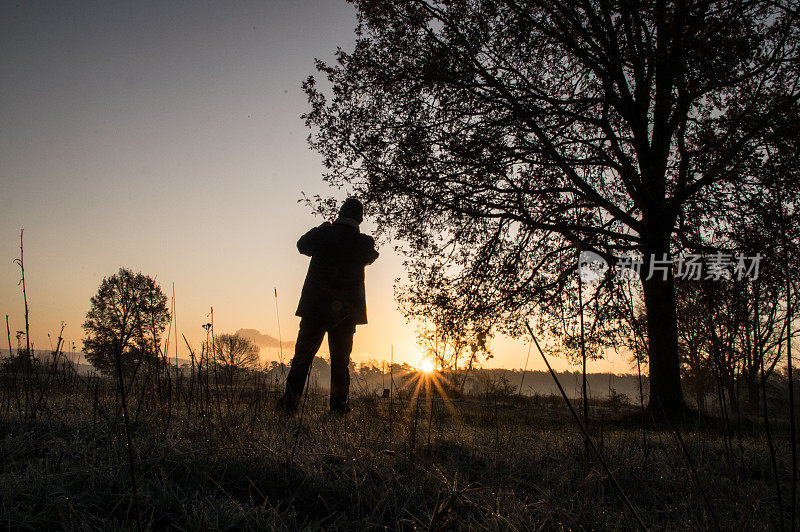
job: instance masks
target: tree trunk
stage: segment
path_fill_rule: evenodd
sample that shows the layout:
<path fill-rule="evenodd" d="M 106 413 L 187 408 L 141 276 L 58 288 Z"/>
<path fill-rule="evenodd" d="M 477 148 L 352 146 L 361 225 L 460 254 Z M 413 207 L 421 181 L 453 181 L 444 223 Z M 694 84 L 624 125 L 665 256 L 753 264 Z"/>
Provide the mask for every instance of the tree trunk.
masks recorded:
<path fill-rule="evenodd" d="M 746 379 L 747 383 L 748 397 L 748 407 L 751 412 L 757 412 L 760 405 L 759 386 L 757 379 L 753 376 L 757 377 L 757 373 L 752 375 L 748 374 Z"/>
<path fill-rule="evenodd" d="M 646 260 L 641 273 L 647 317 L 648 344 L 650 373 L 650 395 L 648 408 L 657 413 L 663 408 L 666 413 L 675 414 L 683 410 L 685 405 L 681 387 L 677 324 L 676 297 L 673 277 L 670 271 L 665 281 L 659 272 L 654 274 L 651 279 L 647 279 L 647 267 L 650 260 Z"/>
<path fill-rule="evenodd" d="M 698 413 L 702 414 L 706 411 L 705 404 L 705 394 L 701 386 L 697 385 L 695 390 L 696 406 L 697 404 Z"/>

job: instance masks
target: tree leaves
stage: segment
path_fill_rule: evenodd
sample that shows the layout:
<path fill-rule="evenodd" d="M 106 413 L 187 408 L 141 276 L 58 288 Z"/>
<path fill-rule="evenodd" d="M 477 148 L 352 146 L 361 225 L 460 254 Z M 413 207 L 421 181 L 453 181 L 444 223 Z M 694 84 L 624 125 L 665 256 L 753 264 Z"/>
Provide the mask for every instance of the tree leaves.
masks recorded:
<path fill-rule="evenodd" d="M 156 357 L 160 337 L 170 319 L 166 297 L 154 279 L 141 273 L 135 273 L 125 268 L 121 268 L 116 274 L 103 279 L 96 295 L 90 299 L 90 308 L 86 315 L 86 319 L 82 327 L 87 335 L 84 345 L 88 360 L 103 373 L 112 373 L 114 366 L 114 349 L 120 349 L 122 363 L 128 367 L 145 357 Z"/>

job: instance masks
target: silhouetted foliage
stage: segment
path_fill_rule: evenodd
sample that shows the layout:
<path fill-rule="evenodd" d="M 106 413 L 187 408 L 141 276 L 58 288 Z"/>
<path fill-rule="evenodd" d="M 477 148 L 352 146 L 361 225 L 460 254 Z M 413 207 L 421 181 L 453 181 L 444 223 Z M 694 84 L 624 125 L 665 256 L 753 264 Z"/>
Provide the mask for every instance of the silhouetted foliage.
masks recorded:
<path fill-rule="evenodd" d="M 800 279 L 800 270 L 797 265 L 798 247 L 797 237 L 790 238 L 783 244 L 773 208 L 765 210 L 755 233 L 752 227 L 746 232 L 740 230 L 740 247 L 763 255 L 758 279 L 739 279 L 728 270 L 719 280 L 680 280 L 677 284 L 680 349 L 685 384 L 692 390 L 698 407 L 702 408 L 705 394 L 714 394 L 715 387 L 721 386 L 725 391 L 731 411 L 739 408 L 739 380 L 743 385 L 749 408 L 755 412 L 760 402 L 761 369 L 768 380 L 780 363 L 786 363 L 786 303 L 789 297 L 786 284 L 787 274 L 794 286 Z M 791 293 L 792 308 L 800 304 L 800 291 L 793 289 Z M 792 337 L 797 336 L 793 328 Z"/>
<path fill-rule="evenodd" d="M 312 109 L 304 116 L 314 132 L 309 140 L 330 170 L 325 179 L 336 186 L 346 185 L 367 202 L 383 234 L 405 241 L 411 283 L 400 291 L 409 317 L 441 315 L 444 326 L 456 325 L 456 335 L 495 331 L 522 334 L 527 316 L 541 316 L 543 329 L 572 337 L 577 310 L 576 250 L 592 250 L 611 261 L 618 254 L 642 255 L 647 273 L 651 258 L 671 258 L 681 251 L 736 249 L 730 230 L 759 214 L 754 207 L 766 186 L 779 190 L 783 202 L 797 201 L 798 116 L 798 11 L 794 2 L 566 2 L 547 0 L 355 1 L 360 20 L 354 52 L 337 51 L 336 65 L 316 64 L 333 87 L 330 99 L 311 76 L 304 85 Z M 632 299 L 645 302 L 652 406 L 682 408 L 675 287 L 671 271 L 667 278 L 637 281 Z M 587 294 L 585 310 L 596 351 L 622 337 L 637 339 L 637 334 L 619 335 L 615 328 L 636 327 L 629 311 L 611 312 L 623 299 L 622 284 L 609 276 Z M 331 202 L 319 198 L 318 209 L 330 209 Z"/>
<path fill-rule="evenodd" d="M 230 381 L 233 379 L 237 372 L 249 369 L 254 369 L 258 366 L 259 360 L 259 349 L 252 340 L 235 334 L 222 334 L 214 337 L 214 360 L 223 377 Z"/>
<path fill-rule="evenodd" d="M 166 297 L 154 279 L 141 273 L 135 273 L 125 268 L 121 268 L 116 274 L 103 279 L 96 295 L 91 298 L 90 307 L 82 327 L 87 336 L 83 342 L 87 360 L 103 373 L 114 373 L 115 353 L 120 353 L 122 368 L 129 368 L 145 358 L 156 356 L 159 340 L 170 319 Z"/>

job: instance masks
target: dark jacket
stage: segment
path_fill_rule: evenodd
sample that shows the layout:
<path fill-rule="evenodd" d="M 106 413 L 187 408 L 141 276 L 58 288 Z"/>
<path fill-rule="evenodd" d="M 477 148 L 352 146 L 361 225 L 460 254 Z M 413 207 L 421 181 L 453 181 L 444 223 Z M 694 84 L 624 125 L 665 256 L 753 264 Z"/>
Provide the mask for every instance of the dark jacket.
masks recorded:
<path fill-rule="evenodd" d="M 306 277 L 296 315 L 317 320 L 327 325 L 333 325 L 348 317 L 352 317 L 357 325 L 367 323 L 364 277 L 364 267 L 375 261 L 378 256 L 372 237 L 359 232 L 358 228 L 347 224 L 338 222 L 333 223 L 327 222 L 310 230 L 298 240 L 297 247 L 301 254 L 312 256 Z"/>

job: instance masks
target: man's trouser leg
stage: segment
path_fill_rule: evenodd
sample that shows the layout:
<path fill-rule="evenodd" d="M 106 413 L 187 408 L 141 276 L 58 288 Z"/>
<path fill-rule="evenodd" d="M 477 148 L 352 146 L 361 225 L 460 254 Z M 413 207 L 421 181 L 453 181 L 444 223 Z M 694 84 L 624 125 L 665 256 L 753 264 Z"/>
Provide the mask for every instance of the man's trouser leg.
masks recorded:
<path fill-rule="evenodd" d="M 295 352 L 287 378 L 285 399 L 288 407 L 294 408 L 302 395 L 309 369 L 325 335 L 325 328 L 307 318 L 301 318 L 298 335 L 295 347 Z"/>
<path fill-rule="evenodd" d="M 355 330 L 355 324 L 352 319 L 348 319 L 328 330 L 328 338 L 331 361 L 331 385 L 330 406 L 331 410 L 345 412 L 349 411 L 348 400 L 350 378 L 348 369 L 353 343 L 353 337 Z"/>

